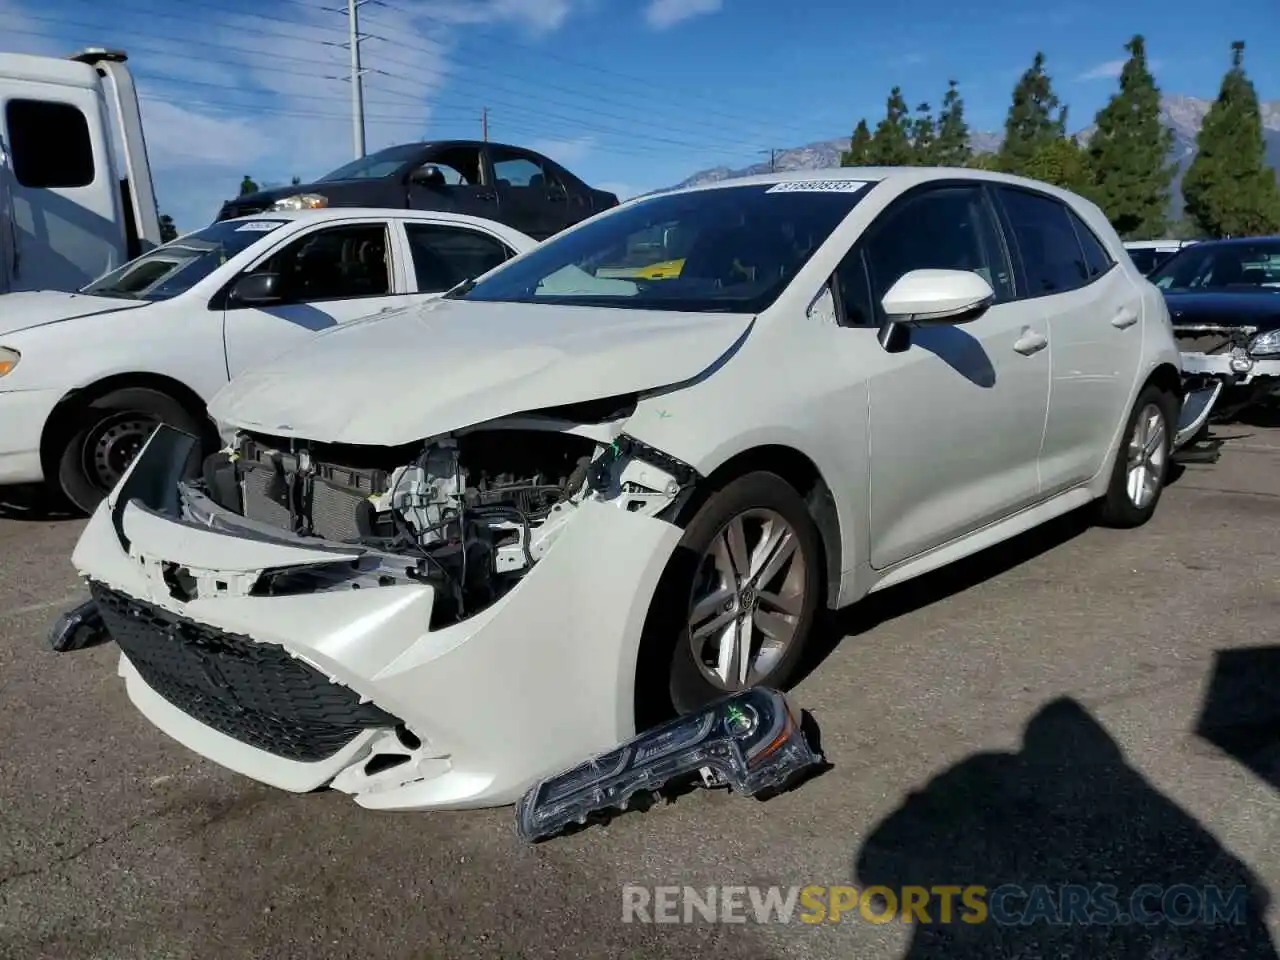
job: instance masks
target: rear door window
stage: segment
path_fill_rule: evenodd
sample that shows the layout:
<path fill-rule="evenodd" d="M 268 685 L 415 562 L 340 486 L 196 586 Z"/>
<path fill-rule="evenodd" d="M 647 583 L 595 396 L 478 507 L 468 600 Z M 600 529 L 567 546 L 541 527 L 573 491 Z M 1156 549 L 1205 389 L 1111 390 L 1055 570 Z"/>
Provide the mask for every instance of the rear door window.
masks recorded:
<path fill-rule="evenodd" d="M 440 224 L 404 223 L 412 255 L 418 291 L 429 293 L 444 292 L 467 280 L 476 278 L 514 256 L 514 252 L 495 238 L 473 230 Z"/>
<path fill-rule="evenodd" d="M 1027 286 L 1025 295 L 1032 297 L 1051 295 L 1077 289 L 1091 280 L 1084 250 L 1073 225 L 1069 209 L 1057 200 L 1027 191 L 999 186 L 998 193 L 1013 231 Z"/>

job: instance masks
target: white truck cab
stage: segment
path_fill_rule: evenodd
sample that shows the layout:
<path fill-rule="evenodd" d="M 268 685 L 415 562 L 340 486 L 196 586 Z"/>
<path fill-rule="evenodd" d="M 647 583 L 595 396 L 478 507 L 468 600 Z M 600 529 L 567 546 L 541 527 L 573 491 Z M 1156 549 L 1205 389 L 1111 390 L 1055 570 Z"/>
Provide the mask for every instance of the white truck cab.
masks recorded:
<path fill-rule="evenodd" d="M 0 53 L 0 293 L 40 290 L 73 291 L 160 243 L 159 220 L 135 87 L 123 52 L 92 48 L 67 58 Z"/>

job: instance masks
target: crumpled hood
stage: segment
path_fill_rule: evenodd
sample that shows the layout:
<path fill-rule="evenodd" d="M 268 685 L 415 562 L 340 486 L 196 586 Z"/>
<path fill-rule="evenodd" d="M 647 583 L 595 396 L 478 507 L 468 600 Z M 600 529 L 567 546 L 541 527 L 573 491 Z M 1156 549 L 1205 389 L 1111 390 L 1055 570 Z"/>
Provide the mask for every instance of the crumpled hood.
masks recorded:
<path fill-rule="evenodd" d="M 1263 289 L 1254 291 L 1165 292 L 1165 299 L 1173 326 L 1205 324 L 1228 326 L 1257 326 L 1262 332 L 1280 327 L 1280 291 Z"/>
<path fill-rule="evenodd" d="M 148 306 L 148 301 L 110 298 L 52 291 L 34 291 L 0 295 L 0 336 L 43 325 L 77 318 L 118 312 Z"/>
<path fill-rule="evenodd" d="M 642 391 L 692 380 L 736 346 L 751 326 L 753 317 L 733 314 L 682 314 L 658 311 L 437 300 L 333 328 L 286 355 L 236 377 L 210 401 L 209 412 L 216 420 L 234 427 L 324 442 L 396 446 L 511 414 Z"/>

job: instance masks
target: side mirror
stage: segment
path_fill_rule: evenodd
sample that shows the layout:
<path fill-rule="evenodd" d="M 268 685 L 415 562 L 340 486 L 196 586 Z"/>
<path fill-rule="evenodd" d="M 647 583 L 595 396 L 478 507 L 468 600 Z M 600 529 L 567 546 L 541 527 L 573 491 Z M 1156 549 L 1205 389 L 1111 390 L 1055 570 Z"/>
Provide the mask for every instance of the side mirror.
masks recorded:
<path fill-rule="evenodd" d="M 979 274 L 969 271 L 937 269 L 919 269 L 907 272 L 893 284 L 883 298 L 881 304 L 888 322 L 918 325 L 955 324 L 968 322 L 980 316 L 994 300 L 995 294 L 989 283 Z"/>
<path fill-rule="evenodd" d="M 244 305 L 259 306 L 279 303 L 283 300 L 280 275 L 273 273 L 255 273 L 241 277 L 230 292 L 233 301 Z"/>
<path fill-rule="evenodd" d="M 432 164 L 426 164 L 414 170 L 410 178 L 413 184 L 425 187 L 441 187 L 446 185 L 446 179 L 442 171 L 436 166 Z"/>

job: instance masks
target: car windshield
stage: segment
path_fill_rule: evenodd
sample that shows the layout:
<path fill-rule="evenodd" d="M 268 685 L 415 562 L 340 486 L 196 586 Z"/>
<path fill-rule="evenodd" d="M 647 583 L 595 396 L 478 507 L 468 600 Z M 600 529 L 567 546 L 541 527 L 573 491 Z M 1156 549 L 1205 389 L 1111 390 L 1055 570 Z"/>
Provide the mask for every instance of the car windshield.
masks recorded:
<path fill-rule="evenodd" d="M 473 286 L 464 286 L 450 296 L 471 301 L 539 303 L 689 312 L 760 312 L 772 303 L 870 188 L 869 181 L 847 180 L 744 185 L 656 195 L 633 202 L 546 242 Z"/>
<path fill-rule="evenodd" d="M 158 247 L 83 287 L 79 292 L 87 295 L 155 301 L 166 300 L 184 293 L 228 260 L 243 251 L 263 236 L 288 222 L 282 219 L 255 219 L 222 221 Z"/>
<path fill-rule="evenodd" d="M 1187 248 L 1168 260 L 1149 276 L 1149 280 L 1162 290 L 1178 291 L 1189 290 L 1280 290 L 1280 240 L 1215 243 L 1201 243 Z"/>
<path fill-rule="evenodd" d="M 390 176 L 414 159 L 423 153 L 423 144 L 410 144 L 390 147 L 352 161 L 320 177 L 316 182 L 324 182 L 359 179 L 378 179 Z"/>

